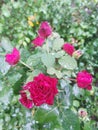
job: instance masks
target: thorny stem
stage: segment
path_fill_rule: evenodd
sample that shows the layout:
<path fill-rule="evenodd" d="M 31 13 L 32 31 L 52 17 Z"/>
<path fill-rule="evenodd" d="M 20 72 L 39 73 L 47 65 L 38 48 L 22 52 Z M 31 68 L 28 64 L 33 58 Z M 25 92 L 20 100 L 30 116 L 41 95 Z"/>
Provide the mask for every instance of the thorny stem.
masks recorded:
<path fill-rule="evenodd" d="M 25 63 L 24 62 L 20 60 L 20 63 L 27 67 L 28 68 L 33 71 L 33 69 Z"/>
<path fill-rule="evenodd" d="M 76 79 L 69 78 L 70 81 L 72 81 L 76 82 Z"/>
<path fill-rule="evenodd" d="M 46 45 L 48 54 L 49 52 L 49 44 L 47 38 L 46 40 Z"/>

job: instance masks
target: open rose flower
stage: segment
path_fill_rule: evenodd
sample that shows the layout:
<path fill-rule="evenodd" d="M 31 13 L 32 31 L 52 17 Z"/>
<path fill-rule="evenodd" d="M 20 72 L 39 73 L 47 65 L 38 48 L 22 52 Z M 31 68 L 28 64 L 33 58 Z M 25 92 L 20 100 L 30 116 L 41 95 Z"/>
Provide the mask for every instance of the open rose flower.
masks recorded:
<path fill-rule="evenodd" d="M 22 103 L 21 104 L 28 108 L 31 108 L 31 106 L 36 105 L 34 106 L 39 106 L 45 103 L 49 105 L 52 105 L 54 102 L 54 98 L 55 96 L 58 92 L 57 87 L 56 89 L 57 83 L 58 82 L 56 78 L 53 78 L 49 76 L 45 76 L 47 75 L 40 73 L 42 74 L 37 75 L 39 76 L 34 77 L 34 80 L 30 82 L 29 82 L 25 85 L 23 86 L 23 90 L 21 90 L 26 92 L 27 90 L 29 93 L 29 98 L 28 96 L 21 96 L 21 100 L 18 100 Z M 25 105 L 28 104 L 30 105 Z M 28 97 L 28 99 L 26 98 Z M 30 104 L 32 103 L 32 105 Z M 32 102 L 31 101 L 32 99 Z"/>
<path fill-rule="evenodd" d="M 52 29 L 48 22 L 46 21 L 44 22 L 42 22 L 38 31 L 39 36 L 45 38 L 46 38 L 52 34 Z"/>
<path fill-rule="evenodd" d="M 5 55 L 5 61 L 9 63 L 10 65 L 14 65 L 18 63 L 20 59 L 20 53 L 18 49 L 14 48 L 12 51 L 12 53 L 9 53 Z"/>
<path fill-rule="evenodd" d="M 65 43 L 63 46 L 63 50 L 68 54 L 71 56 L 72 56 L 72 55 L 75 50 L 74 46 L 69 43 Z"/>
<path fill-rule="evenodd" d="M 38 36 L 31 42 L 36 46 L 42 46 L 45 40 L 44 38 Z"/>
<path fill-rule="evenodd" d="M 82 71 L 77 74 L 77 79 L 76 77 L 77 84 L 79 88 L 84 88 L 88 90 L 91 90 L 92 88 L 92 75 L 85 70 Z"/>

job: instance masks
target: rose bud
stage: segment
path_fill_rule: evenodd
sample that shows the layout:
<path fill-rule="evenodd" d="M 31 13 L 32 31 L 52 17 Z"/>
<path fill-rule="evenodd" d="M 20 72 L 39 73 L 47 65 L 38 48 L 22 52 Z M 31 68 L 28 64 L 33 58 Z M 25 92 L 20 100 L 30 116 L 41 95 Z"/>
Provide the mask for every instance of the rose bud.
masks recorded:
<path fill-rule="evenodd" d="M 77 50 L 73 52 L 72 56 L 77 59 L 79 59 L 81 57 L 82 53 L 80 50 Z"/>
<path fill-rule="evenodd" d="M 14 48 L 11 53 L 6 54 L 5 57 L 5 61 L 9 63 L 11 65 L 15 65 L 19 62 L 20 58 L 20 53 L 18 49 Z"/>
<path fill-rule="evenodd" d="M 80 108 L 78 111 L 78 115 L 83 118 L 87 117 L 87 112 L 84 108 Z"/>
<path fill-rule="evenodd" d="M 84 70 L 80 72 L 78 72 L 76 79 L 77 84 L 79 88 L 83 88 L 89 90 L 93 89 L 92 88 L 92 79 L 93 79 L 91 74 L 89 73 L 85 70 Z"/>
<path fill-rule="evenodd" d="M 63 50 L 68 54 L 71 56 L 72 56 L 72 55 L 75 50 L 74 46 L 69 43 L 65 43 L 63 46 Z"/>
<path fill-rule="evenodd" d="M 41 37 L 37 36 L 32 42 L 32 44 L 34 44 L 36 46 L 42 46 L 45 41 L 45 39 Z"/>
<path fill-rule="evenodd" d="M 43 22 L 42 22 L 38 31 L 38 35 L 43 38 L 46 38 L 52 34 L 52 28 L 47 21 Z"/>

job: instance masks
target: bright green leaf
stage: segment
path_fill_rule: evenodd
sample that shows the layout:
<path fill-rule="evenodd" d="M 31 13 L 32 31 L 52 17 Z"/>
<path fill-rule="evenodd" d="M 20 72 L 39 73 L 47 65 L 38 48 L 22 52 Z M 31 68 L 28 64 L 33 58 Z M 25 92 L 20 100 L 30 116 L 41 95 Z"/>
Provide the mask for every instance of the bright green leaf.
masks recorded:
<path fill-rule="evenodd" d="M 73 106 L 77 107 L 81 106 L 80 105 L 79 101 L 75 100 L 73 102 Z"/>

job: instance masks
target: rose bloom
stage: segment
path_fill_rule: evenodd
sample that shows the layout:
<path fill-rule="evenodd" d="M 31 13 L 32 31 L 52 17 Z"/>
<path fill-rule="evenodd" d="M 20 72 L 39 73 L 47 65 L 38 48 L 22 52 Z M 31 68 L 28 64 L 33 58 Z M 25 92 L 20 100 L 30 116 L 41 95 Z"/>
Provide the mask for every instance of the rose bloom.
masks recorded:
<path fill-rule="evenodd" d="M 39 36 L 45 38 L 46 38 L 52 34 L 52 29 L 48 22 L 46 21 L 44 22 L 42 22 L 38 31 Z"/>
<path fill-rule="evenodd" d="M 92 85 L 92 75 L 85 70 L 82 71 L 78 73 L 76 78 L 77 84 L 79 88 L 84 88 L 88 90 L 91 90 L 92 88 L 91 83 Z"/>
<path fill-rule="evenodd" d="M 63 50 L 68 54 L 71 56 L 72 56 L 72 55 L 75 50 L 74 46 L 69 43 L 65 43 L 63 46 Z"/>
<path fill-rule="evenodd" d="M 5 57 L 5 61 L 9 63 L 10 65 L 14 65 L 18 63 L 20 59 L 20 54 L 19 50 L 18 50 L 15 48 L 14 48 L 11 53 L 6 54 Z"/>
<path fill-rule="evenodd" d="M 19 100 L 21 104 L 22 104 L 26 107 L 30 109 L 31 108 L 33 107 L 33 103 L 31 99 L 27 97 L 26 92 L 24 91 L 20 91 L 21 97 Z"/>
<path fill-rule="evenodd" d="M 47 75 L 40 73 L 42 74 L 37 75 L 39 76 L 34 77 L 34 80 L 30 82 L 29 82 L 25 85 L 23 86 L 23 90 L 21 91 L 29 92 L 29 96 L 25 96 L 23 97 L 22 93 L 20 91 L 21 97 L 19 100 L 23 106 L 28 107 L 26 108 L 31 108 L 31 106 L 36 105 L 34 106 L 39 106 L 45 103 L 49 105 L 53 105 L 54 101 L 54 98 L 55 96 L 58 92 L 57 87 L 56 89 L 57 83 L 58 82 L 56 78 L 53 78 L 49 76 L 45 76 Z M 26 98 L 28 97 L 28 99 Z M 31 101 L 32 99 L 32 103 Z"/>
<path fill-rule="evenodd" d="M 44 38 L 38 36 L 31 42 L 36 46 L 42 46 L 45 40 Z"/>

